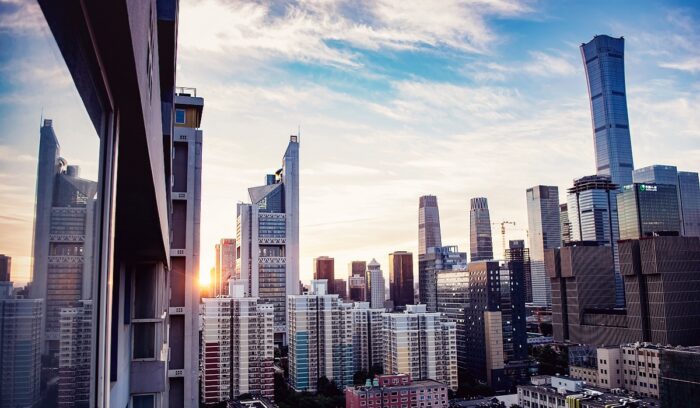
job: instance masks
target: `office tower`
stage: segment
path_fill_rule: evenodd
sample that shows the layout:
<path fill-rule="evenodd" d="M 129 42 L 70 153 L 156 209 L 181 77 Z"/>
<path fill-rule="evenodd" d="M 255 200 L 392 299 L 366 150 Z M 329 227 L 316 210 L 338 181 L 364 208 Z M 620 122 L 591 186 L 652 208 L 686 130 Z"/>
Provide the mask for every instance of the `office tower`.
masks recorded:
<path fill-rule="evenodd" d="M 203 299 L 202 330 L 202 354 L 201 385 L 202 401 L 208 405 L 233 400 L 242 394 L 253 394 L 274 399 L 274 332 L 273 328 L 274 314 L 272 305 L 259 303 L 259 298 L 244 297 L 244 287 L 242 283 L 231 280 L 227 296 Z"/>
<path fill-rule="evenodd" d="M 620 240 L 626 240 L 652 236 L 656 234 L 679 235 L 681 226 L 680 221 L 677 192 L 675 185 L 661 184 L 640 184 L 636 183 L 624 187 L 622 192 L 617 197 L 618 201 Z"/>
<path fill-rule="evenodd" d="M 406 305 L 410 305 L 414 303 L 413 263 L 412 253 L 404 251 L 396 251 L 389 254 L 389 265 L 390 299 L 393 301 L 395 310 L 401 310 L 405 309 Z"/>
<path fill-rule="evenodd" d="M 664 407 L 685 408 L 691 408 L 697 405 L 698 397 L 700 390 L 700 347 L 688 347 L 686 348 L 676 348 L 672 349 L 666 348 L 661 351 L 661 358 L 659 370 L 659 394 L 661 402 L 660 406 Z"/>
<path fill-rule="evenodd" d="M 369 291 L 368 282 L 368 278 L 366 277 L 367 263 L 364 261 L 352 261 L 349 265 L 348 287 L 349 297 L 350 301 L 362 302 L 369 301 L 368 296 Z"/>
<path fill-rule="evenodd" d="M 420 303 L 425 304 L 428 312 L 434 312 L 438 311 L 437 304 L 437 275 L 442 271 L 448 271 L 454 268 L 463 268 L 467 262 L 467 255 L 463 252 L 459 252 L 457 246 L 446 246 L 444 247 L 432 247 L 428 248 L 427 253 L 422 256 L 419 261 L 419 287 Z"/>
<path fill-rule="evenodd" d="M 384 339 L 384 374 L 409 374 L 412 379 L 419 380 L 431 379 L 447 385 L 451 389 L 456 391 L 458 383 L 457 374 L 456 333 L 455 323 L 443 320 L 439 313 L 428 313 L 424 305 L 407 305 L 405 311 L 401 313 L 387 313 L 383 315 Z"/>
<path fill-rule="evenodd" d="M 609 247 L 612 252 L 614 261 L 614 267 L 615 287 L 616 305 L 624 308 L 624 289 L 619 269 L 618 241 L 619 237 L 618 210 L 616 202 L 619 190 L 617 185 L 612 183 L 609 176 L 602 176 L 594 175 L 575 179 L 573 187 L 568 189 L 567 200 L 572 229 L 571 237 L 574 242 L 584 241 L 597 243 Z"/>
<path fill-rule="evenodd" d="M 345 280 L 341 279 L 335 279 L 333 282 L 333 292 L 334 294 L 338 294 L 340 299 L 342 300 L 346 300 L 347 298 L 347 283 Z"/>
<path fill-rule="evenodd" d="M 654 165 L 634 170 L 633 175 L 634 183 L 649 184 L 666 184 L 675 185 L 678 193 L 679 213 L 681 221 L 681 235 L 688 236 L 700 236 L 700 185 L 698 181 L 698 173 L 690 172 L 679 172 L 675 166 L 661 165 Z"/>
<path fill-rule="evenodd" d="M 351 310 L 353 344 L 354 372 L 361 371 L 377 373 L 382 371 L 383 364 L 384 349 L 383 344 L 383 315 L 385 312 L 385 308 L 371 309 L 369 302 L 356 302 Z"/>
<path fill-rule="evenodd" d="M 373 258 L 367 266 L 367 271 L 366 273 L 370 296 L 370 307 L 373 309 L 383 309 L 385 300 L 385 280 L 379 263 Z"/>
<path fill-rule="evenodd" d="M 50 119 L 45 119 L 40 132 L 39 155 L 37 177 L 36 208 L 34 235 L 34 253 L 32 283 L 30 289 L 30 297 L 37 299 L 45 299 L 45 311 L 42 334 L 43 338 L 42 352 L 50 356 L 49 367 L 57 367 L 57 357 L 59 342 L 60 309 L 69 306 L 74 302 L 91 294 L 92 274 L 91 256 L 92 244 L 85 238 L 92 235 L 95 199 L 98 183 L 80 178 L 80 170 L 78 166 L 68 165 L 66 160 L 60 157 L 60 147 Z"/>
<path fill-rule="evenodd" d="M 313 280 L 312 285 L 312 293 L 307 295 L 292 295 L 288 296 L 289 328 L 289 383 L 295 391 L 317 392 L 318 378 L 325 376 L 329 381 L 335 381 L 339 387 L 352 384 L 354 369 L 351 304 L 341 302 L 337 294 L 327 294 L 327 280 Z"/>
<path fill-rule="evenodd" d="M 558 341 L 568 341 L 585 344 L 612 344 L 618 337 L 612 336 L 606 341 L 600 340 L 606 338 L 606 331 L 585 325 L 596 317 L 592 312 L 584 316 L 584 311 L 613 309 L 615 305 L 615 290 L 613 270 L 613 256 L 609 248 L 591 242 L 566 247 L 549 249 L 545 254 L 547 272 L 551 280 L 552 290 L 552 322 L 554 338 Z M 624 341 L 625 337 L 618 338 Z"/>
<path fill-rule="evenodd" d="M 467 292 L 468 302 L 464 307 L 465 325 L 466 331 L 464 335 L 465 359 L 461 368 L 465 370 L 472 376 L 487 382 L 494 390 L 509 391 L 517 384 L 523 383 L 528 377 L 528 365 L 524 281 L 524 274 L 522 269 L 507 270 L 505 265 L 501 266 L 497 261 L 479 261 L 468 264 L 466 278 L 461 289 Z"/>
<path fill-rule="evenodd" d="M 694 172 L 690 172 L 678 171 L 679 202 L 681 207 L 682 230 L 683 236 L 691 236 L 700 237 L 700 186 L 698 173 Z"/>
<path fill-rule="evenodd" d="M 41 362 L 41 333 L 42 307 L 43 299 L 15 299 L 12 294 L 12 283 L 3 281 L 0 284 L 0 408 L 33 407 L 39 402 L 40 392 Z"/>
<path fill-rule="evenodd" d="M 488 260 L 493 259 L 493 250 L 491 230 L 491 224 L 487 198 L 483 197 L 478 197 L 470 199 L 470 261 Z"/>
<path fill-rule="evenodd" d="M 466 264 L 461 267 L 446 271 L 442 271 L 437 274 L 437 311 L 448 321 L 455 322 L 457 364 L 460 371 L 467 369 L 468 351 L 466 340 L 468 327 L 466 325 L 466 309 L 470 306 L 469 283 L 469 274 Z"/>
<path fill-rule="evenodd" d="M 275 312 L 275 336 L 277 345 L 286 343 L 287 296 L 299 294 L 299 143 L 298 136 L 291 136 L 283 157 L 281 169 L 265 177 L 265 185 L 248 189 L 252 204 L 237 204 L 237 248 L 236 273 L 245 284 L 246 295 L 260 298 L 262 302 L 272 304 Z"/>
<path fill-rule="evenodd" d="M 509 270 L 513 271 L 522 269 L 524 285 L 525 302 L 528 303 L 532 302 L 531 262 L 528 248 L 525 248 L 524 240 L 509 240 L 509 247 L 505 253 L 505 260 Z"/>
<path fill-rule="evenodd" d="M 196 89 L 180 89 L 175 96 L 175 122 L 173 132 L 173 161 L 172 165 L 173 179 L 170 196 L 172 205 L 172 229 L 170 282 L 171 296 L 169 301 L 170 313 L 170 339 L 178 339 L 170 342 L 170 369 L 182 374 L 169 376 L 171 398 L 177 399 L 174 394 L 184 394 L 184 403 L 186 407 L 195 407 L 199 405 L 198 368 L 199 291 L 198 286 L 199 264 L 199 239 L 201 204 L 202 136 L 201 123 L 204 101 L 202 97 L 196 97 Z"/>
<path fill-rule="evenodd" d="M 551 290 L 549 280 L 546 275 L 544 267 L 544 253 L 547 249 L 559 247 L 561 239 L 559 216 L 559 208 L 558 187 L 540 185 L 527 189 L 526 194 L 527 200 L 529 244 L 531 263 L 532 297 L 534 305 L 546 307 L 551 305 Z"/>
<path fill-rule="evenodd" d="M 335 287 L 334 260 L 335 259 L 327 256 L 321 256 L 313 259 L 313 280 L 319 280 L 324 279 L 329 282 L 329 294 L 336 294 Z"/>
<path fill-rule="evenodd" d="M 90 405 L 90 393 L 92 350 L 92 300 L 80 300 L 70 307 L 62 308 L 60 314 L 60 330 L 61 334 L 60 341 L 58 391 L 58 406 L 62 408 L 85 407 Z"/>
<path fill-rule="evenodd" d="M 11 257 L 0 253 L 0 282 L 9 282 L 11 279 Z"/>
<path fill-rule="evenodd" d="M 632 153 L 626 97 L 624 66 L 624 39 L 611 37 L 606 35 L 597 35 L 589 42 L 581 45 L 580 49 L 585 70 L 590 102 L 596 161 L 596 174 L 610 176 L 612 183 L 621 187 L 632 183 L 633 158 Z"/>
<path fill-rule="evenodd" d="M 62 7 L 51 1 L 39 0 L 39 5 L 96 132 L 84 140 L 100 140 L 100 153 L 95 164 L 99 169 L 99 191 L 96 195 L 94 225 L 91 241 L 100 245 L 85 245 L 83 250 L 94 249 L 91 266 L 95 344 L 91 397 L 95 406 L 125 407 L 130 406 L 185 407 L 183 390 L 173 393 L 167 376 L 178 374 L 168 368 L 175 356 L 168 356 L 178 338 L 168 336 L 169 314 L 171 235 L 171 204 L 169 196 L 172 179 L 172 150 L 178 22 L 178 3 L 173 0 L 147 0 L 134 3 L 121 0 L 104 0 L 96 7 Z M 46 287 L 39 270 L 34 276 L 33 289 Z M 46 232 L 46 225 L 39 216 L 37 229 Z M 46 188 L 39 188 L 40 204 Z M 52 158 L 49 162 L 49 173 L 56 163 Z M 44 214 L 47 207 L 39 206 L 38 213 Z M 45 255 L 49 252 L 44 247 L 37 249 Z"/>
<path fill-rule="evenodd" d="M 627 319 L 636 341 L 644 341 L 673 346 L 685 346 L 696 345 L 700 336 L 700 316 L 697 312 L 700 307 L 700 237 L 657 236 L 645 239 L 624 241 L 620 243 L 620 253 L 621 271 L 623 275 L 628 296 L 627 305 Z"/>
<path fill-rule="evenodd" d="M 361 408 L 365 407 L 382 408 L 409 407 L 414 408 L 427 406 L 434 408 L 449 408 L 448 390 L 445 384 L 431 380 L 413 381 L 408 374 L 398 374 L 396 375 L 380 375 L 372 380 L 368 379 L 366 385 L 345 388 L 346 408 Z"/>
<path fill-rule="evenodd" d="M 572 240 L 572 227 L 570 219 L 568 212 L 568 207 L 567 203 L 562 203 L 564 204 L 560 204 L 560 217 L 561 239 L 561 245 L 563 246 L 568 243 Z"/>
<path fill-rule="evenodd" d="M 439 212 L 436 196 L 427 195 L 419 197 L 419 257 L 427 252 L 428 248 L 442 246 L 441 241 L 441 234 Z"/>
<path fill-rule="evenodd" d="M 228 294 L 229 284 L 229 279 L 240 279 L 236 274 L 236 241 L 232 238 L 222 238 L 218 244 L 215 244 L 215 267 L 212 279 L 212 288 L 211 297 L 223 296 Z"/>

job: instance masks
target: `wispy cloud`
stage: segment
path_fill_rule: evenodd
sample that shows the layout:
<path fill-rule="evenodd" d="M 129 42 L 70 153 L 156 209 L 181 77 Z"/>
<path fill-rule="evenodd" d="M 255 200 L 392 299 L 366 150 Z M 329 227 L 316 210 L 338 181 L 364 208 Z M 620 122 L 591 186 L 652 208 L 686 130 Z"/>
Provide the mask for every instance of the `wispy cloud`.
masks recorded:
<path fill-rule="evenodd" d="M 530 54 L 532 59 L 524 65 L 523 70 L 533 75 L 544 76 L 568 76 L 576 73 L 576 67 L 572 64 L 570 57 L 565 57 L 561 55 L 554 55 L 539 51 L 532 51 Z"/>
<path fill-rule="evenodd" d="M 16 34 L 30 34 L 35 35 L 37 31 L 43 29 L 45 25 L 41 11 L 36 1 L 28 0 L 0 0 L 0 5 L 2 12 L 0 12 L 0 32 L 4 31 Z"/>
<path fill-rule="evenodd" d="M 700 56 L 696 56 L 698 57 L 694 57 L 680 61 L 670 62 L 664 62 L 660 63 L 660 66 L 666 68 L 683 71 L 689 72 L 694 74 L 700 72 Z"/>

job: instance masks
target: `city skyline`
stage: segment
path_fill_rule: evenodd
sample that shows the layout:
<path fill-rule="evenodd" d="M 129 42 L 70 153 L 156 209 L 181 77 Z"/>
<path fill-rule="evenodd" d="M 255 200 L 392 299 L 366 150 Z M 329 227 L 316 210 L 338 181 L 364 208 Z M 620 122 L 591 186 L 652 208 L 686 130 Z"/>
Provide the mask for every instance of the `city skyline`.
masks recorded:
<path fill-rule="evenodd" d="M 600 32 L 625 37 L 627 95 L 632 143 L 636 167 L 665 163 L 689 171 L 700 171 L 693 160 L 700 124 L 694 114 L 699 105 L 697 54 L 679 39 L 696 40 L 698 15 L 682 1 L 655 6 L 646 11 L 630 10 L 629 3 L 612 6 L 626 15 L 595 20 L 598 11 L 566 9 L 551 3 L 526 4 L 515 2 L 449 9 L 476 20 L 481 30 L 448 25 L 453 31 L 439 32 L 426 28 L 403 42 L 349 34 L 333 44 L 334 26 L 305 31 L 298 25 L 331 14 L 332 10 L 307 6 L 297 18 L 283 9 L 245 3 L 228 6 L 209 1 L 197 3 L 182 2 L 181 60 L 184 68 L 178 74 L 179 85 L 194 86 L 213 108 L 204 114 L 201 126 L 208 130 L 204 153 L 201 271 L 209 271 L 214 264 L 214 243 L 235 233 L 235 203 L 246 199 L 245 187 L 259 184 L 269 162 L 277 164 L 281 143 L 301 125 L 301 239 L 300 276 L 305 282 L 311 278 L 311 258 L 324 254 L 335 258 L 339 266 L 358 258 L 388 264 L 388 254 L 398 249 L 418 253 L 415 237 L 415 198 L 430 193 L 440 198 L 443 241 L 468 249 L 468 211 L 464 211 L 471 196 L 489 197 L 492 222 L 514 220 L 521 229 L 510 230 L 506 239 L 525 239 L 526 218 L 523 190 L 535 184 L 559 185 L 560 204 L 572 179 L 595 172 L 588 97 L 578 46 Z M 20 285 L 28 279 L 38 134 L 36 126 L 44 105 L 44 117 L 53 119 L 66 157 L 82 167 L 87 178 L 95 174 L 96 143 L 75 143 L 94 133 L 37 8 L 20 6 L 3 12 L 1 42 L 16 41 L 0 62 L 7 75 L 0 83 L 0 88 L 23 100 L 15 106 L 4 100 L 0 117 L 18 116 L 9 123 L 8 136 L 0 137 L 4 195 L 11 198 L 2 204 L 1 231 L 2 252 L 13 257 L 13 280 Z M 270 15 L 270 22 L 253 19 L 264 39 L 275 39 L 283 22 L 295 23 L 290 41 L 272 45 L 245 41 L 234 54 L 251 56 L 255 73 L 240 68 L 224 73 L 220 67 L 232 63 L 223 53 L 227 46 L 206 36 L 226 29 L 220 22 L 230 17 Z M 389 18 L 385 9 L 360 10 L 377 18 L 367 23 L 381 33 L 406 34 L 418 17 L 409 13 L 396 21 Z M 362 17 L 340 12 L 337 23 L 361 27 Z M 643 22 L 658 22 L 659 29 L 641 31 L 633 27 Z M 271 77 L 283 73 L 287 79 L 261 84 L 255 76 Z M 199 68 L 192 61 L 206 54 L 213 65 Z M 583 13 L 570 28 L 560 24 L 577 11 Z M 537 140 L 554 142 L 553 150 L 539 151 Z M 410 146 L 403 157 L 393 154 L 398 143 Z M 33 94 L 67 96 L 58 100 L 27 96 Z M 451 21 L 448 14 L 441 9 L 433 18 Z M 524 162 L 515 160 L 524 150 L 533 158 Z M 233 91 L 243 96 L 235 102 L 225 100 Z M 463 182 L 450 181 L 450 174 L 464 174 Z M 389 62 L 375 51 L 382 50 L 394 59 Z M 224 119 L 233 112 L 238 118 L 234 124 Z M 655 114 L 669 118 L 661 123 L 652 120 Z M 310 40 L 307 46 L 298 41 L 303 34 Z M 486 125 L 495 120 L 501 122 L 493 130 Z M 28 16 L 21 25 L 13 17 Z M 351 80 L 357 91 L 342 84 Z M 222 17 L 205 20 L 217 11 Z M 550 85 L 546 91 L 535 89 L 543 84 Z M 466 159 L 470 171 L 462 171 Z M 552 171 L 566 163 L 564 171 Z M 35 92 L 38 85 L 49 91 Z M 464 101 L 480 101 L 477 106 Z"/>

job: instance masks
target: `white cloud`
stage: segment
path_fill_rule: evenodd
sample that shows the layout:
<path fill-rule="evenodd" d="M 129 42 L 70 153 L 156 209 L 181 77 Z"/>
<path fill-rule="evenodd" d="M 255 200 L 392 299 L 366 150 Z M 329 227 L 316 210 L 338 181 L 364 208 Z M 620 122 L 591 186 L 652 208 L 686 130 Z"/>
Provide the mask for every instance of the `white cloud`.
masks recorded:
<path fill-rule="evenodd" d="M 675 62 L 666 62 L 660 63 L 661 67 L 683 71 L 694 73 L 700 72 L 700 56 L 698 56 Z"/>
<path fill-rule="evenodd" d="M 554 55 L 539 51 L 530 52 L 532 59 L 524 65 L 523 70 L 533 75 L 544 76 L 569 76 L 575 74 L 577 70 L 575 66 L 571 63 L 569 58 L 559 55 Z"/>
<path fill-rule="evenodd" d="M 16 34 L 35 34 L 39 30 L 45 30 L 46 25 L 42 14 L 37 2 L 30 0 L 0 0 L 0 5 L 4 9 L 0 14 L 0 31 L 9 31 Z"/>

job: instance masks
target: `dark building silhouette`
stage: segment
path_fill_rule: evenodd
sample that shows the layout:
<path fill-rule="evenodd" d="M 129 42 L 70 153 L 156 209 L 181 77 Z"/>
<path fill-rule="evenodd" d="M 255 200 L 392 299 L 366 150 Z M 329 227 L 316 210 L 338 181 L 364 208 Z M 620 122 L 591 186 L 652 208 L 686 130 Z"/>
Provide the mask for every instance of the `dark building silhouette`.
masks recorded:
<path fill-rule="evenodd" d="M 334 260 L 334 258 L 329 257 L 325 256 L 321 256 L 313 259 L 313 279 L 315 280 L 326 279 L 328 283 L 328 294 L 337 294 L 335 287 Z"/>
<path fill-rule="evenodd" d="M 0 253 L 0 282 L 9 282 L 11 279 L 11 257 Z"/>
<path fill-rule="evenodd" d="M 363 302 L 368 300 L 368 294 L 369 292 L 367 283 L 368 279 L 366 275 L 367 267 L 366 261 L 352 261 L 349 265 L 348 290 L 349 300 L 359 302 Z"/>
<path fill-rule="evenodd" d="M 509 247 L 505 252 L 505 260 L 508 265 L 508 269 L 512 271 L 522 271 L 524 282 L 524 289 L 523 289 L 526 303 L 532 302 L 532 288 L 531 265 L 529 251 L 525 246 L 524 240 L 509 240 Z"/>
<path fill-rule="evenodd" d="M 394 309 L 398 311 L 405 310 L 405 305 L 410 305 L 414 303 L 413 263 L 412 253 L 404 251 L 397 251 L 389 254 L 389 270 L 390 292 L 390 299 L 393 303 Z"/>

